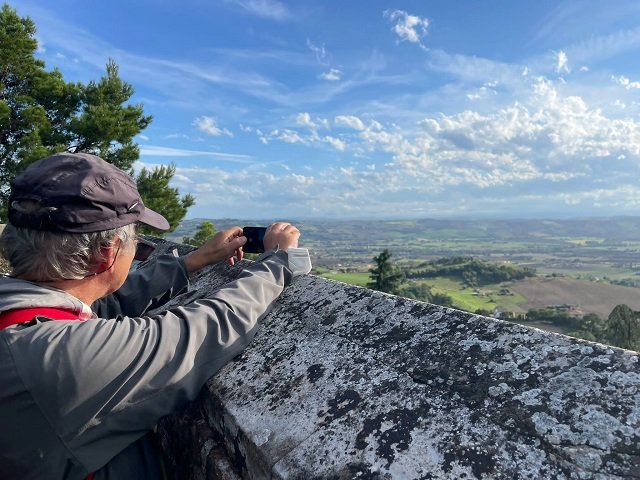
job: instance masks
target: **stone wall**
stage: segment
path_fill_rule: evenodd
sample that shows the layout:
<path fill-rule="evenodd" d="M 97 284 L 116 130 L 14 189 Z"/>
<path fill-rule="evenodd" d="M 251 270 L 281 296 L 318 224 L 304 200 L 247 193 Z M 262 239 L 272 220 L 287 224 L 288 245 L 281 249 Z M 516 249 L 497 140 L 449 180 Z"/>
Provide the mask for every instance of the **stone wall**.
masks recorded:
<path fill-rule="evenodd" d="M 171 473 L 178 479 L 286 478 L 291 479 L 447 479 L 452 478 L 519 479 L 546 478 L 585 479 L 640 478 L 640 368 L 638 354 L 488 318 L 392 296 L 309 275 L 298 278 L 288 289 L 265 320 L 252 345 L 208 382 L 199 399 L 183 412 L 163 421 L 159 429 Z M 207 295 L 241 272 L 242 264 L 232 267 L 220 264 L 194 278 L 192 291 L 175 300 L 182 304 Z"/>

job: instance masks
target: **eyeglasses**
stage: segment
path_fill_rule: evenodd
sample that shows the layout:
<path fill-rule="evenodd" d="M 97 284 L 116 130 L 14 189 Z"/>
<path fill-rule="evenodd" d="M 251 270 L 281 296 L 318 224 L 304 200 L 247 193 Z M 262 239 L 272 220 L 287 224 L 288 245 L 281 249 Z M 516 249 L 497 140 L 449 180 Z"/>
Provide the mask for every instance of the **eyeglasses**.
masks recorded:
<path fill-rule="evenodd" d="M 116 251 L 112 261 L 110 265 L 106 268 L 97 272 L 95 272 L 84 277 L 85 278 L 86 278 L 99 275 L 111 269 L 114 265 L 119 253 L 120 248 L 122 244 L 120 242 Z"/>
<path fill-rule="evenodd" d="M 154 251 L 156 247 L 155 244 L 145 239 L 136 236 L 136 251 L 133 259 L 141 262 L 147 260 Z M 111 269 L 114 265 L 119 253 L 120 247 L 123 245 L 120 243 L 117 249 L 112 262 L 107 268 L 86 276 L 84 278 L 95 276 L 103 273 Z"/>
<path fill-rule="evenodd" d="M 153 253 L 156 248 L 155 244 L 143 238 L 137 237 L 136 240 L 137 242 L 135 255 L 133 259 L 141 262 L 147 260 L 152 253 Z"/>

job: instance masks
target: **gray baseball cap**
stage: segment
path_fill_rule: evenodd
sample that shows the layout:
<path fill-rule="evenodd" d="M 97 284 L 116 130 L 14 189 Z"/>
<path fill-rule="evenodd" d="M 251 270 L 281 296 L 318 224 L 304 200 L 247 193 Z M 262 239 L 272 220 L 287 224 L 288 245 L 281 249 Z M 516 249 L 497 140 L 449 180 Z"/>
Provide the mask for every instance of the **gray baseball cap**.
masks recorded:
<path fill-rule="evenodd" d="M 141 222 L 160 230 L 168 230 L 171 226 L 163 216 L 144 206 L 134 180 L 126 173 L 95 155 L 83 153 L 58 153 L 33 163 L 11 183 L 8 214 L 9 223 L 17 227 L 58 232 L 88 233 L 112 229 L 137 222 Z"/>

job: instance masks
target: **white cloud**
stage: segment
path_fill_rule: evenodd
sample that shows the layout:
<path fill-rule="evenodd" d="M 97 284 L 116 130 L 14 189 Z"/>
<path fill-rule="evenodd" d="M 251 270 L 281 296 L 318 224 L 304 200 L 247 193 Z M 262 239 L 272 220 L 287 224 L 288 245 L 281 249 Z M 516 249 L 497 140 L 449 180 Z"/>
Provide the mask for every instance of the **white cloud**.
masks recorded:
<path fill-rule="evenodd" d="M 39 54 L 43 54 L 47 52 L 45 45 L 43 41 L 40 37 L 36 35 L 35 38 L 37 42 L 37 47 L 36 52 Z"/>
<path fill-rule="evenodd" d="M 307 126 L 311 128 L 316 128 L 316 124 L 311 120 L 311 117 L 309 113 L 305 112 L 300 112 L 296 117 L 296 123 L 299 125 L 303 126 Z"/>
<path fill-rule="evenodd" d="M 140 152 L 142 157 L 206 157 L 211 156 L 223 160 L 236 163 L 243 163 L 245 164 L 254 163 L 253 159 L 254 157 L 250 155 L 236 154 L 208 151 L 201 151 L 161 146 L 145 145 L 140 146 Z"/>
<path fill-rule="evenodd" d="M 144 141 L 148 141 L 149 139 L 149 137 L 143 134 L 139 134 L 137 137 L 141 140 Z"/>
<path fill-rule="evenodd" d="M 492 81 L 488 82 L 485 82 L 481 87 L 470 93 L 466 94 L 467 99 L 472 100 L 476 100 L 480 99 L 484 97 L 489 93 L 496 94 L 495 87 L 497 87 L 498 83 L 497 81 Z"/>
<path fill-rule="evenodd" d="M 345 142 L 338 138 L 330 136 L 325 136 L 322 140 L 327 143 L 331 145 L 337 150 L 341 151 L 345 151 L 346 150 L 346 146 Z"/>
<path fill-rule="evenodd" d="M 568 58 L 566 53 L 562 50 L 555 53 L 556 60 L 556 64 L 555 69 L 557 73 L 569 73 L 570 71 L 568 64 Z"/>
<path fill-rule="evenodd" d="M 217 126 L 217 120 L 213 117 L 206 116 L 202 116 L 194 119 L 193 125 L 197 127 L 198 130 L 203 132 L 209 135 L 214 136 L 227 135 L 225 136 L 233 137 L 233 134 L 226 128 L 222 129 Z"/>
<path fill-rule="evenodd" d="M 188 139 L 189 137 L 189 136 L 183 133 L 172 133 L 165 136 L 166 139 Z"/>
<path fill-rule="evenodd" d="M 640 89 L 640 81 L 632 81 L 628 78 L 624 76 L 620 75 L 622 76 L 613 76 L 611 77 L 613 81 L 617 84 L 624 86 L 627 90 L 632 89 Z"/>
<path fill-rule="evenodd" d="M 427 18 L 421 18 L 417 16 L 408 14 L 407 12 L 400 10 L 387 10 L 382 14 L 392 22 L 395 22 L 392 30 L 398 37 L 402 41 L 407 41 L 411 43 L 415 43 L 423 47 L 422 38 L 425 37 L 428 31 L 429 21 Z"/>
<path fill-rule="evenodd" d="M 329 81 L 337 81 L 341 80 L 342 76 L 342 72 L 341 71 L 337 69 L 331 68 L 329 71 L 325 72 L 320 75 L 320 78 Z"/>
<path fill-rule="evenodd" d="M 300 136 L 298 132 L 289 129 L 285 129 L 281 131 L 276 130 L 271 133 L 271 137 L 278 139 L 286 143 L 294 144 L 295 143 L 306 143 L 306 141 Z"/>
<path fill-rule="evenodd" d="M 283 21 L 290 18 L 291 14 L 285 5 L 281 2 L 274 0 L 224 0 L 224 2 L 238 7 L 250 14 L 278 21 Z"/>
<path fill-rule="evenodd" d="M 365 126 L 361 119 L 355 116 L 344 115 L 340 115 L 335 117 L 334 122 L 335 120 L 336 125 L 349 127 L 355 130 L 361 131 L 365 129 Z"/>
<path fill-rule="evenodd" d="M 316 58 L 320 63 L 325 64 L 327 62 L 329 55 L 324 46 L 325 45 L 319 46 L 316 45 L 307 38 L 307 47 L 315 54 Z"/>

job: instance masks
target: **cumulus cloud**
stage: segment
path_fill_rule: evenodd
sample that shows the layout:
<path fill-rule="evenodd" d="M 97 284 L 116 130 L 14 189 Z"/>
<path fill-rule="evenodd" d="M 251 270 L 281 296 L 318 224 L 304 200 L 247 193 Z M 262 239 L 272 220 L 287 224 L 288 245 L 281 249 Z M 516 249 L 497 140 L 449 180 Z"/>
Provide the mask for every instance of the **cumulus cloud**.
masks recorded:
<path fill-rule="evenodd" d="M 206 116 L 202 116 L 194 119 L 193 125 L 200 131 L 212 136 L 218 136 L 225 135 L 233 138 L 232 132 L 225 128 L 222 129 L 217 126 L 217 120 L 213 117 Z"/>
<path fill-rule="evenodd" d="M 301 112 L 296 115 L 295 120 L 296 125 L 308 128 L 311 132 L 312 138 L 317 139 L 318 135 L 317 133 L 318 129 L 325 129 L 329 128 L 329 121 L 325 118 L 312 118 L 308 112 Z"/>
<path fill-rule="evenodd" d="M 345 115 L 341 115 L 335 117 L 334 121 L 336 125 L 341 126 L 345 126 L 351 128 L 355 130 L 361 131 L 365 129 L 365 126 L 361 119 L 355 116 Z"/>
<path fill-rule="evenodd" d="M 337 69 L 331 68 L 328 72 L 323 72 L 320 76 L 320 78 L 329 81 L 337 81 L 341 80 L 342 76 L 342 72 L 341 71 Z"/>
<path fill-rule="evenodd" d="M 327 143 L 331 145 L 337 150 L 342 151 L 346 150 L 346 146 L 347 146 L 345 142 L 338 138 L 330 136 L 325 136 L 322 140 Z"/>
<path fill-rule="evenodd" d="M 312 121 L 310 114 L 307 112 L 300 112 L 296 117 L 296 123 L 299 125 L 303 126 L 307 126 L 311 128 L 316 128 L 316 124 Z"/>
<path fill-rule="evenodd" d="M 360 199 L 359 195 L 387 195 L 394 191 L 406 198 L 423 195 L 433 199 L 439 196 L 453 195 L 456 189 L 478 189 L 489 191 L 500 189 L 552 189 L 551 185 L 582 180 L 586 190 L 592 188 L 591 179 L 596 178 L 601 186 L 609 182 L 617 189 L 620 178 L 625 178 L 630 162 L 640 162 L 640 123 L 633 120 L 608 117 L 600 108 L 592 107 L 580 96 L 564 94 L 552 80 L 541 77 L 531 80 L 527 95 L 512 103 L 488 112 L 467 110 L 452 114 L 425 117 L 420 123 L 420 130 L 414 132 L 373 121 L 367 125 L 356 115 L 337 115 L 333 121 L 334 126 L 349 128 L 339 136 L 324 135 L 317 144 L 328 143 L 338 150 L 358 152 L 367 157 L 386 155 L 387 161 L 373 169 L 370 162 L 361 168 L 349 167 L 339 171 L 344 183 L 340 187 L 349 189 L 353 198 Z M 309 128 L 315 124 L 310 114 L 300 114 L 298 123 Z M 296 136 L 296 140 L 312 147 L 318 138 Z M 320 170 L 316 175 L 318 185 L 331 176 Z M 382 182 L 383 189 L 372 180 L 371 174 L 380 175 L 375 179 Z M 485 83 L 486 88 L 497 87 L 497 82 Z M 280 132 L 279 140 L 290 141 Z M 334 183 L 326 188 L 339 189 Z M 364 203 L 358 208 L 369 209 Z"/>
<path fill-rule="evenodd" d="M 386 10 L 383 14 L 383 16 L 393 23 L 392 31 L 396 34 L 400 41 L 406 41 L 417 44 L 423 47 L 422 40 L 428 32 L 429 22 L 428 18 L 422 18 L 418 16 L 408 14 L 407 12 L 400 10 Z"/>
<path fill-rule="evenodd" d="M 271 133 L 270 137 L 278 139 L 286 143 L 291 143 L 289 144 L 298 143 L 306 143 L 306 141 L 300 136 L 298 132 L 288 129 L 284 129 L 283 131 L 275 130 Z"/>

